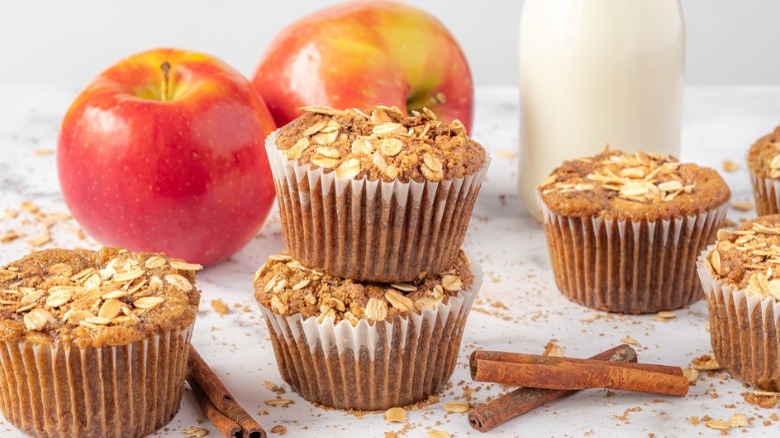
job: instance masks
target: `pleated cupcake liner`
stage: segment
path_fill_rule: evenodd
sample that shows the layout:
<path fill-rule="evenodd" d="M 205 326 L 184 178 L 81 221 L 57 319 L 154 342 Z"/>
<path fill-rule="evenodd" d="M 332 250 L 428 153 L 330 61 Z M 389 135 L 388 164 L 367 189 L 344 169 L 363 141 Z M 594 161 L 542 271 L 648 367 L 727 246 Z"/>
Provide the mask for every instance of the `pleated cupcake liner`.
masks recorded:
<path fill-rule="evenodd" d="M 436 182 L 409 182 L 343 178 L 317 167 L 312 170 L 309 165 L 298 165 L 297 160 L 288 160 L 275 145 L 276 131 L 266 139 L 266 148 L 275 182 L 285 246 L 292 256 L 306 266 L 318 269 L 335 276 L 373 282 L 408 282 L 444 271 L 452 265 L 464 240 L 473 207 L 490 162 L 489 156 L 481 169 L 473 175 Z"/>
<path fill-rule="evenodd" d="M 7 420 L 15 427 L 28 434 L 39 437 L 140 437 L 151 433 L 168 423 L 178 411 L 183 392 L 189 346 L 193 326 L 170 332 L 122 346 L 88 347 L 65 347 L 55 344 L 41 344 L 26 342 L 0 342 L 0 409 Z"/>
<path fill-rule="evenodd" d="M 780 180 L 762 177 L 756 174 L 754 170 L 749 168 L 749 172 L 753 189 L 754 196 L 757 215 L 760 216 L 772 214 L 776 214 L 780 212 Z"/>
<path fill-rule="evenodd" d="M 689 216 L 654 221 L 600 218 L 596 216 L 576 217 L 557 214 L 546 206 L 539 195 L 538 200 L 541 209 L 551 263 L 557 286 L 561 293 L 572 301 L 595 309 L 613 312 L 637 314 L 677 309 L 703 298 L 703 292 L 696 274 L 696 260 L 700 251 L 715 240 L 717 231 L 723 224 L 728 207 L 726 203 L 712 209 Z"/>
<path fill-rule="evenodd" d="M 711 272 L 705 256 L 714 245 L 702 251 L 697 267 L 699 276 L 707 300 L 710 329 L 711 343 L 714 355 L 719 364 L 739 380 L 763 390 L 776 392 L 780 391 L 780 342 L 780 304 L 772 297 L 762 298 L 756 294 L 747 294 L 745 290 L 716 278 Z"/>
<path fill-rule="evenodd" d="M 367 411 L 385 410 L 397 406 L 406 406 L 425 400 L 431 395 L 438 394 L 450 379 L 457 361 L 464 326 L 481 284 L 483 272 L 472 262 L 471 267 L 474 277 L 473 285 L 432 309 L 424 309 L 421 314 L 413 313 L 395 317 L 392 321 L 377 321 L 372 324 L 363 319 L 355 326 L 344 320 L 336 324 L 330 318 L 318 323 L 315 317 L 304 318 L 299 314 L 288 316 L 280 315 L 261 305 L 261 310 L 266 320 L 281 375 L 291 388 L 308 401 L 339 409 Z"/>

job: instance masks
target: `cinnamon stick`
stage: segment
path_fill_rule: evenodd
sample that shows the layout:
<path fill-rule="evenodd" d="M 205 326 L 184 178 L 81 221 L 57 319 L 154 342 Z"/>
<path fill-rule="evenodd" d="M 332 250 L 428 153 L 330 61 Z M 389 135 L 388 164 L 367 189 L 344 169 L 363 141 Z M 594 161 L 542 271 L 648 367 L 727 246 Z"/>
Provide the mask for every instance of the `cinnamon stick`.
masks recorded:
<path fill-rule="evenodd" d="M 189 381 L 192 391 L 205 414 L 218 431 L 226 437 L 233 438 L 243 438 L 241 428 L 237 423 L 220 412 L 213 404 L 198 384 L 194 381 Z"/>
<path fill-rule="evenodd" d="M 469 424 L 475 429 L 481 432 L 486 432 L 509 420 L 555 400 L 577 392 L 573 390 L 555 390 L 532 388 L 518 388 L 491 401 L 477 406 L 470 410 L 468 414 Z M 637 362 L 637 354 L 630 346 L 623 344 L 595 355 L 590 359 L 618 362 Z"/>
<path fill-rule="evenodd" d="M 595 388 L 604 388 L 626 390 L 664 395 L 684 396 L 688 392 L 689 385 L 680 368 L 661 365 L 610 362 L 590 359 L 579 359 L 511 353 L 486 353 L 477 350 L 470 358 L 472 380 L 547 389 L 568 390 L 577 390 Z"/>
<path fill-rule="evenodd" d="M 216 409 L 220 411 L 223 415 L 233 420 L 241 427 L 241 438 L 265 438 L 266 434 L 262 427 L 236 402 L 228 390 L 202 358 L 191 344 L 189 352 L 187 381 L 191 384 L 195 382 L 203 391 Z"/>

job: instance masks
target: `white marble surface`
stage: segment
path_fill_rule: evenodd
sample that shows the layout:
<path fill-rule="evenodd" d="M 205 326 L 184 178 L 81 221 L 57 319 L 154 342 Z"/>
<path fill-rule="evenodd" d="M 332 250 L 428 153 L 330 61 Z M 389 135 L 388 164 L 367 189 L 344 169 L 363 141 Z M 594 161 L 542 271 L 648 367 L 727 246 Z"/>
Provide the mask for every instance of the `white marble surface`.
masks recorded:
<path fill-rule="evenodd" d="M 693 357 L 710 352 L 705 303 L 701 302 L 677 312 L 677 319 L 662 324 L 646 316 L 616 316 L 594 311 L 568 302 L 556 291 L 549 265 L 543 232 L 515 195 L 518 137 L 517 93 L 515 89 L 483 89 L 478 92 L 474 136 L 491 150 L 494 160 L 474 212 L 465 247 L 486 270 L 486 280 L 465 332 L 459 366 L 440 402 L 410 413 L 407 437 L 424 437 L 427 429 L 443 430 L 456 437 L 481 435 L 468 426 L 465 414 L 444 414 L 442 403 L 464 399 L 466 386 L 475 390 L 470 401 L 475 404 L 506 390 L 498 386 L 471 383 L 464 363 L 467 356 L 475 347 L 538 353 L 552 337 L 573 357 L 585 357 L 618 344 L 626 334 L 638 340 L 640 361 L 686 366 Z M 295 402 L 284 409 L 263 404 L 276 395 L 263 386 L 264 379 L 282 384 L 264 323 L 253 303 L 251 277 L 265 256 L 282 248 L 278 216 L 274 211 L 256 238 L 229 260 L 202 273 L 198 280 L 204 294 L 193 342 L 242 404 L 269 430 L 276 425 L 285 425 L 288 436 L 383 436 L 383 432 L 402 430 L 400 424 L 387 424 L 381 414 L 357 416 L 314 407 L 289 391 L 285 394 Z M 685 399 L 618 392 L 608 397 L 604 390 L 585 391 L 515 419 L 488 434 L 495 437 L 594 436 L 716 436 L 718 432 L 687 421 L 693 415 L 727 419 L 734 413 L 743 413 L 753 420 L 747 429 L 752 436 L 778 436 L 780 423 L 761 424 L 779 409 L 760 409 L 745 403 L 740 394 L 748 390 L 721 371 L 711 376 L 703 375 Z M 60 120 L 77 91 L 20 84 L 0 83 L 0 209 L 18 209 L 22 201 L 33 201 L 45 213 L 68 211 L 58 189 L 53 151 Z M 749 144 L 780 122 L 780 87 L 748 87 L 740 88 L 690 88 L 686 93 L 682 159 L 720 168 L 721 161 L 727 158 L 742 163 Z M 11 261 L 32 250 L 26 240 L 44 233 L 44 227 L 28 213 L 0 220 L 0 234 L 10 229 L 27 236 L 0 246 L 0 263 Z M 190 393 L 185 394 L 180 412 L 166 428 L 155 435 L 182 436 L 181 429 L 202 423 L 204 418 Z M 93 247 L 95 242 L 77 237 L 77 224 L 70 220 L 52 226 L 53 245 Z M 743 166 L 739 171 L 725 174 L 736 201 L 750 200 L 749 181 Z M 221 298 L 231 306 L 231 312 L 222 318 L 209 306 L 212 299 Z M 2 422 L 0 432 L 3 437 L 22 436 L 9 425 Z M 755 213 L 730 211 L 729 217 L 736 221 Z M 204 422 L 213 437 L 218 433 Z"/>

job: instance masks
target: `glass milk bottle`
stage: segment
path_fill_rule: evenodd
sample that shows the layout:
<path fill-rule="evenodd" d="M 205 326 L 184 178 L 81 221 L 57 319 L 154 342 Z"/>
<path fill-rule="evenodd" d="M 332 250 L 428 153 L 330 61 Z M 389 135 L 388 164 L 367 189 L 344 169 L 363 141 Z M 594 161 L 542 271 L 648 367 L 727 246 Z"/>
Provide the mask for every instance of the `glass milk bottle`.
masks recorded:
<path fill-rule="evenodd" d="M 627 152 L 642 151 L 679 155 L 681 107 L 682 103 L 685 41 L 684 21 L 679 0 L 525 0 L 520 27 L 520 139 L 521 145 L 519 190 L 530 213 L 539 218 L 535 187 L 565 160 L 598 153 L 606 144 Z"/>

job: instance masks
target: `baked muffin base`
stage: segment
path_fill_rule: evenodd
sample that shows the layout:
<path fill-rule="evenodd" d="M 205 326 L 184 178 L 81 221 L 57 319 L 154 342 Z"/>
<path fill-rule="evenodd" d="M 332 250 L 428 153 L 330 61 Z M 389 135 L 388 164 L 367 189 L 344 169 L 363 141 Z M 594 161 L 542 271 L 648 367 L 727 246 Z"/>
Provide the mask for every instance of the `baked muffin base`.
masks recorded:
<path fill-rule="evenodd" d="M 36 344 L 21 342 L 0 342 L 0 409 L 5 417 L 12 425 L 28 434 L 41 437 L 84 436 L 105 437 L 140 437 L 153 432 L 169 422 L 178 411 L 183 392 L 189 346 L 193 325 L 182 330 L 171 332 L 122 346 L 88 347 L 61 347 L 54 344 Z"/>
<path fill-rule="evenodd" d="M 391 407 L 411 405 L 440 392 L 451 376 L 457 361 L 464 325 L 481 284 L 482 272 L 472 261 L 471 268 L 475 278 L 471 287 L 432 309 L 424 309 L 421 314 L 414 313 L 396 317 L 391 321 L 379 321 L 372 324 L 363 319 L 354 327 L 347 320 L 335 324 L 328 318 L 319 324 L 314 316 L 303 320 L 300 314 L 289 316 L 280 315 L 261 305 L 261 310 L 266 320 L 280 372 L 283 378 L 296 392 L 309 401 L 338 409 L 368 411 L 385 410 Z"/>
<path fill-rule="evenodd" d="M 772 296 L 762 300 L 757 294 L 750 295 L 735 286 L 716 279 L 710 271 L 706 257 L 712 245 L 702 252 L 697 264 L 698 274 L 707 300 L 710 329 L 711 343 L 714 355 L 719 364 L 739 380 L 763 390 L 776 392 L 780 391 L 780 341 L 780 304 Z"/>
<path fill-rule="evenodd" d="M 266 139 L 266 149 L 274 176 L 285 245 L 291 256 L 305 265 L 339 277 L 372 282 L 409 282 L 446 270 L 453 262 L 464 240 L 472 210 L 489 165 L 489 157 L 477 173 L 469 176 L 436 182 L 389 182 L 337 177 L 335 172 L 325 172 L 320 168 L 311 169 L 308 165 L 298 165 L 296 160 L 288 160 L 275 146 L 275 132 Z"/>
<path fill-rule="evenodd" d="M 757 215 L 761 216 L 780 213 L 780 180 L 759 176 L 754 170 L 749 168 L 749 170 L 753 191 Z"/>
<path fill-rule="evenodd" d="M 637 221 L 603 218 L 591 216 L 573 217 L 557 214 L 551 210 L 538 198 L 542 213 L 552 268 L 558 288 L 568 299 L 591 308 L 613 312 L 639 314 L 679 308 L 703 298 L 702 288 L 696 277 L 696 260 L 700 251 L 715 240 L 717 231 L 725 217 L 728 207 L 725 203 L 713 209 L 689 216 L 669 220 Z"/>

